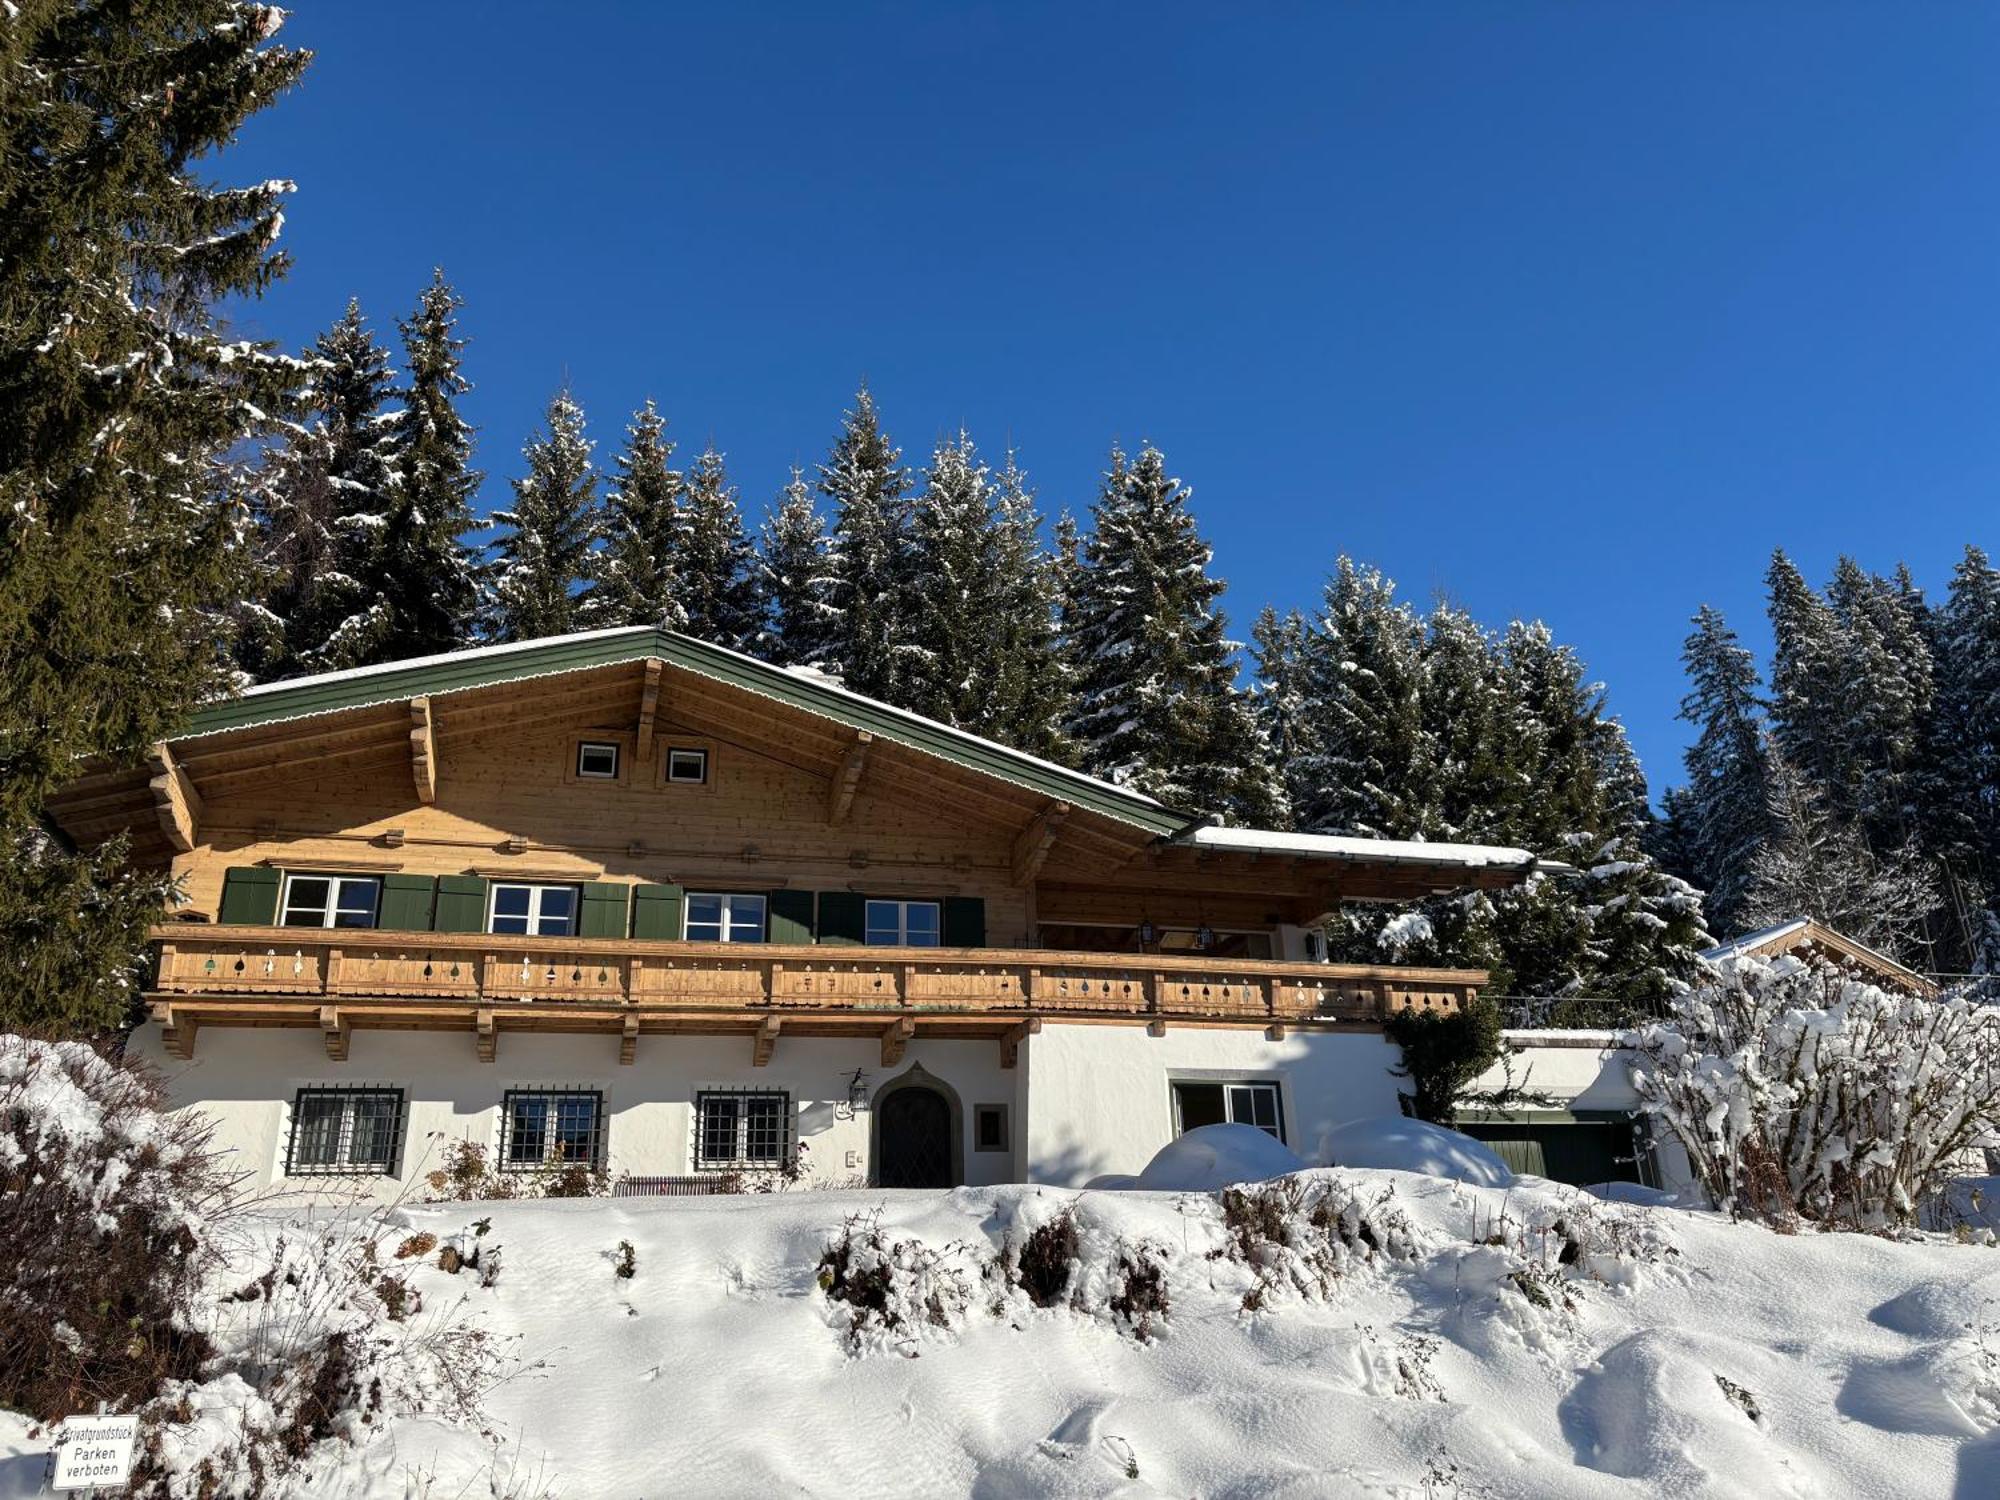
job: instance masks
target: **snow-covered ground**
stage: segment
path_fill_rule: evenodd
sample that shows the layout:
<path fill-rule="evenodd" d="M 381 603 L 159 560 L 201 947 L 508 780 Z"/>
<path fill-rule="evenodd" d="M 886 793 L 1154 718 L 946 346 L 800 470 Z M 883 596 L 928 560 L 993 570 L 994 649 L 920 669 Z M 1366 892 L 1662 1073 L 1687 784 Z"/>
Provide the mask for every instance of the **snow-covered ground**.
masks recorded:
<path fill-rule="evenodd" d="M 519 1372 L 486 1396 L 492 1436 L 434 1417 L 400 1417 L 322 1446 L 297 1492 L 319 1496 L 983 1496 L 1993 1496 L 2000 1488 L 2000 1248 L 1935 1236 L 1909 1244 L 1855 1234 L 1778 1234 L 1699 1213 L 1608 1204 L 1537 1180 L 1486 1188 L 1403 1172 L 1339 1168 L 1299 1174 L 1227 1215 L 1215 1194 L 1004 1187 L 936 1192 L 801 1192 L 730 1198 L 430 1205 L 400 1208 L 378 1232 L 384 1265 L 406 1266 L 422 1319 L 470 1319 L 510 1339 Z M 1079 1269 L 1057 1292 L 1011 1268 L 1029 1234 L 1070 1212 Z M 17 1419 L 1 1429 L 0 1495 L 34 1494 L 42 1468 Z M 874 1289 L 877 1313 L 826 1295 L 821 1256 L 848 1225 L 852 1247 L 835 1287 Z M 480 1250 L 480 1268 L 441 1269 L 445 1247 Z M 422 1232 L 439 1244 L 396 1262 L 402 1238 Z M 625 1241 L 633 1275 L 616 1274 Z"/>

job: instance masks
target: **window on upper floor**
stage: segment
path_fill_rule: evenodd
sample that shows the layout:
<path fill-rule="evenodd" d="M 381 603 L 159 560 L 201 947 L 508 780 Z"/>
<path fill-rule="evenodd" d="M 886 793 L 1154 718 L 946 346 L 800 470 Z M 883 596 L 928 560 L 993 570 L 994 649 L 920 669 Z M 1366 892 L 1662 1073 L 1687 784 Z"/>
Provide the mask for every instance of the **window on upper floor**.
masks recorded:
<path fill-rule="evenodd" d="M 305 1087 L 295 1094 L 285 1168 L 286 1175 L 395 1175 L 399 1169 L 406 1116 L 404 1096 L 400 1089 L 383 1088 Z"/>
<path fill-rule="evenodd" d="M 620 747 L 616 742 L 583 740 L 578 742 L 576 749 L 576 774 L 580 779 L 595 780 L 617 780 L 620 768 Z"/>
<path fill-rule="evenodd" d="M 1204 1126 L 1223 1123 L 1249 1124 L 1261 1129 L 1281 1141 L 1285 1140 L 1277 1083 L 1260 1081 L 1234 1081 L 1177 1080 L 1172 1083 L 1176 1135 Z"/>
<path fill-rule="evenodd" d="M 374 928 L 377 923 L 381 885 L 378 877 L 303 874 L 286 875 L 280 917 L 281 925 L 332 928 Z"/>
<path fill-rule="evenodd" d="M 665 779 L 671 784 L 688 785 L 702 785 L 707 783 L 709 770 L 708 751 L 697 748 L 673 748 L 666 753 Z"/>
<path fill-rule="evenodd" d="M 577 929 L 578 887 L 569 884 L 495 883 L 491 891 L 488 930 L 494 933 L 563 936 L 574 935 Z"/>
<path fill-rule="evenodd" d="M 767 914 L 767 898 L 760 894 L 691 892 L 686 895 L 684 937 L 689 941 L 756 943 L 765 941 Z"/>
<path fill-rule="evenodd" d="M 696 1101 L 696 1165 L 699 1170 L 774 1169 L 783 1167 L 792 1156 L 792 1108 L 788 1092 L 751 1090 L 699 1092 Z"/>
<path fill-rule="evenodd" d="M 606 1144 L 602 1092 L 576 1089 L 507 1090 L 502 1100 L 500 1162 L 503 1170 L 528 1170 L 577 1164 L 600 1167 L 604 1164 Z"/>
<path fill-rule="evenodd" d="M 940 945 L 940 904 L 934 901 L 871 900 L 866 901 L 865 940 L 868 945 L 934 947 Z"/>

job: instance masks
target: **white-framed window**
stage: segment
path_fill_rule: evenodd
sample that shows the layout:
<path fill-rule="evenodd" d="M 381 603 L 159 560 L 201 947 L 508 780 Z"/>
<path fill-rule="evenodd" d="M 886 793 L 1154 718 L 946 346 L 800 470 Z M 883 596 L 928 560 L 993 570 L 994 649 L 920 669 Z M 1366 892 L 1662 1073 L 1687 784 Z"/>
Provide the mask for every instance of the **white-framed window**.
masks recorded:
<path fill-rule="evenodd" d="M 495 883 L 491 889 L 488 930 L 494 933 L 561 936 L 574 935 L 577 929 L 578 889 L 572 884 Z"/>
<path fill-rule="evenodd" d="M 868 945 L 934 947 L 940 945 L 940 904 L 934 901 L 871 900 L 866 901 L 865 940 Z"/>
<path fill-rule="evenodd" d="M 281 925 L 318 927 L 373 928 L 377 923 L 381 883 L 378 877 L 301 874 L 286 874 L 280 918 Z"/>
<path fill-rule="evenodd" d="M 620 769 L 620 746 L 614 741 L 582 740 L 577 743 L 575 772 L 578 778 L 590 780 L 617 780 Z"/>
<path fill-rule="evenodd" d="M 767 899 L 761 894 L 689 892 L 685 899 L 684 938 L 689 941 L 752 943 L 765 941 Z"/>
<path fill-rule="evenodd" d="M 396 1175 L 400 1162 L 405 1120 L 405 1104 L 403 1090 L 383 1087 L 303 1087 L 295 1095 L 285 1169 L 286 1175 Z"/>
<path fill-rule="evenodd" d="M 602 1167 L 605 1155 L 603 1093 L 585 1089 L 519 1089 L 506 1091 L 502 1101 L 500 1163 L 503 1170 L 531 1170 L 577 1164 Z"/>
<path fill-rule="evenodd" d="M 783 1091 L 746 1090 L 742 1091 L 703 1091 L 697 1093 L 695 1157 L 697 1170 L 781 1169 L 790 1161 L 793 1146 L 791 1096 Z"/>
<path fill-rule="evenodd" d="M 1260 1128 L 1281 1141 L 1285 1141 L 1278 1085 L 1274 1082 L 1222 1080 L 1175 1080 L 1172 1084 L 1176 1135 L 1204 1126 L 1222 1123 L 1248 1124 Z"/>
<path fill-rule="evenodd" d="M 708 782 L 709 754 L 704 748 L 669 748 L 666 756 L 665 777 L 668 784 L 685 785 L 704 785 Z"/>

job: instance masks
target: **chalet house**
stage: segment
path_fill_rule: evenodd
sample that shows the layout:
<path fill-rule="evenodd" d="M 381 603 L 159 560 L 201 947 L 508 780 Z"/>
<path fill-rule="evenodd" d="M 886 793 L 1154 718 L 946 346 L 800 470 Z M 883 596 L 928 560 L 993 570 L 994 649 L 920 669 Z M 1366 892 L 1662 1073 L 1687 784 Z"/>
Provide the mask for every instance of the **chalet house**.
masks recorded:
<path fill-rule="evenodd" d="M 163 1066 L 175 1105 L 201 1108 L 259 1182 L 348 1178 L 386 1196 L 417 1186 L 452 1141 L 478 1142 L 499 1171 L 598 1163 L 634 1191 L 674 1191 L 791 1166 L 811 1179 L 912 1187 L 1022 1180 L 1069 1184 L 1139 1168 L 1180 1130 L 1227 1119 L 1261 1126 L 1310 1157 L 1330 1125 L 1399 1108 L 1381 1017 L 1392 1008 L 1462 1005 L 1482 973 L 1323 963 L 1315 927 L 1338 903 L 1518 883 L 1535 864 L 1525 850 L 1329 838 L 1232 828 L 849 692 L 818 673 L 783 669 L 673 633 L 640 626 L 500 646 L 272 684 L 205 708 L 141 770 L 95 769 L 61 795 L 53 815 L 80 846 L 129 831 L 136 858 L 179 877 L 183 904 L 153 935 L 157 959 L 130 1051 Z"/>

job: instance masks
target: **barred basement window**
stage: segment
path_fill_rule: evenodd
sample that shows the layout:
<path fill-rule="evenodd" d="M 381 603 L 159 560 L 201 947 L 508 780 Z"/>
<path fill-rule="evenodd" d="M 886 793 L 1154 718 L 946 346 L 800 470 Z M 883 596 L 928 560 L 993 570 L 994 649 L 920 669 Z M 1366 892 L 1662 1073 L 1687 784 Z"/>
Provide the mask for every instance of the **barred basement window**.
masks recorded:
<path fill-rule="evenodd" d="M 508 1091 L 502 1096 L 500 1162 L 502 1170 L 532 1170 L 576 1164 L 603 1167 L 606 1145 L 602 1093 L 594 1090 L 537 1089 Z"/>
<path fill-rule="evenodd" d="M 320 1175 L 396 1175 L 400 1167 L 406 1118 L 404 1091 L 391 1088 L 302 1087 L 295 1096 L 285 1170 L 287 1176 Z"/>
<path fill-rule="evenodd" d="M 792 1110 L 788 1092 L 741 1090 L 697 1093 L 695 1163 L 700 1170 L 781 1169 L 792 1157 Z"/>

